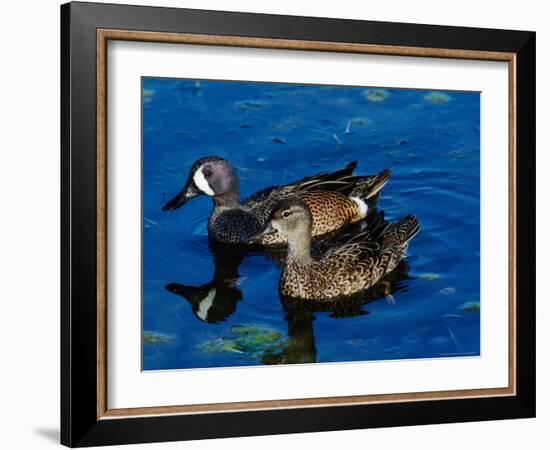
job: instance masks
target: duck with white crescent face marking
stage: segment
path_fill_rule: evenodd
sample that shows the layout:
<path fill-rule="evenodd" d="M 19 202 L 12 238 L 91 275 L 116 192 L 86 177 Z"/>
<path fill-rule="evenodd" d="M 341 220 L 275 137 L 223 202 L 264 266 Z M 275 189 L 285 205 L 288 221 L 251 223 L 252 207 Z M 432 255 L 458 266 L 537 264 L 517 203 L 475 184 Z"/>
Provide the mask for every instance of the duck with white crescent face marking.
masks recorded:
<path fill-rule="evenodd" d="M 290 184 L 270 187 L 257 192 L 241 202 L 237 173 L 228 161 L 215 155 L 197 160 L 191 167 L 187 181 L 183 189 L 163 207 L 163 211 L 175 210 L 199 195 L 206 195 L 212 197 L 214 206 L 208 222 L 208 234 L 211 239 L 218 242 L 232 244 L 246 243 L 264 246 L 286 246 L 286 239 L 281 233 L 274 233 L 252 242 L 249 238 L 264 229 L 274 208 L 281 200 L 296 195 L 305 202 L 311 211 L 313 217 L 312 238 L 317 239 L 363 219 L 379 197 L 379 192 L 389 180 L 390 172 L 388 168 L 374 176 L 362 176 L 352 175 L 358 163 L 354 162 L 335 172 L 323 173 L 307 177 Z"/>

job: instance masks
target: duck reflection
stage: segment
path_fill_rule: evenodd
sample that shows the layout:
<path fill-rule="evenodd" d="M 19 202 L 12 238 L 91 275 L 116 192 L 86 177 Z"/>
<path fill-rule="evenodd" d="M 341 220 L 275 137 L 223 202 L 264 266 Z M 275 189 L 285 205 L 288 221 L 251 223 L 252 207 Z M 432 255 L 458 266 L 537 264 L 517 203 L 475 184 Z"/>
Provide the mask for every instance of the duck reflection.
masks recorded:
<path fill-rule="evenodd" d="M 224 320 L 236 311 L 238 303 L 243 299 L 243 294 L 239 288 L 240 280 L 238 269 L 246 255 L 246 253 L 237 249 L 230 251 L 211 244 L 210 248 L 215 268 L 212 281 L 201 286 L 196 286 L 172 283 L 165 286 L 168 291 L 182 297 L 188 301 L 194 314 L 199 320 L 209 323 L 217 323 Z"/>
<path fill-rule="evenodd" d="M 336 299 L 330 302 L 325 301 L 314 302 L 282 297 L 281 302 L 286 313 L 285 320 L 288 325 L 288 339 L 281 351 L 265 353 L 261 361 L 265 364 L 300 364 L 317 362 L 317 351 L 315 343 L 314 329 L 315 313 L 329 312 L 333 319 L 348 318 L 366 315 L 370 313 L 363 307 L 372 302 L 386 298 L 389 302 L 393 302 L 392 294 L 406 289 L 406 284 L 402 282 L 409 278 L 409 269 L 407 263 L 403 259 L 396 269 L 372 287 L 359 295 L 344 299 Z"/>
<path fill-rule="evenodd" d="M 276 263 L 280 268 L 285 262 L 286 248 L 265 248 L 250 246 L 239 246 L 223 244 L 211 241 L 209 245 L 215 268 L 212 280 L 208 283 L 200 286 L 187 285 L 175 282 L 167 284 L 165 288 L 170 292 L 180 296 L 189 302 L 194 314 L 200 321 L 214 324 L 225 320 L 236 311 L 239 301 L 243 300 L 243 295 L 239 287 L 242 280 L 238 271 L 240 265 L 247 256 L 260 254 Z M 343 232 L 327 235 L 313 246 L 314 254 L 321 255 L 341 239 L 352 233 L 356 233 L 368 227 L 376 227 L 383 219 L 383 213 L 377 213 L 373 211 L 365 220 L 348 226 Z"/>

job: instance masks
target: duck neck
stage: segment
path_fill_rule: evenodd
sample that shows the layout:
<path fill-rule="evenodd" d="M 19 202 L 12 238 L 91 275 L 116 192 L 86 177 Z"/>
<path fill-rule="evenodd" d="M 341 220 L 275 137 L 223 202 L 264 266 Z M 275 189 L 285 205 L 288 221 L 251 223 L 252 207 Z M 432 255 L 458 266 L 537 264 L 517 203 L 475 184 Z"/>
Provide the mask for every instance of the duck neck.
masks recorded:
<path fill-rule="evenodd" d="M 289 236 L 288 241 L 288 249 L 287 254 L 289 263 L 292 263 L 300 265 L 307 265 L 312 262 L 311 251 L 311 230 L 309 229 L 294 236 Z"/>
<path fill-rule="evenodd" d="M 239 194 L 238 190 L 232 190 L 234 191 L 227 192 L 223 194 L 219 194 L 213 197 L 214 204 L 216 208 L 220 207 L 231 208 L 236 208 L 240 207 Z"/>

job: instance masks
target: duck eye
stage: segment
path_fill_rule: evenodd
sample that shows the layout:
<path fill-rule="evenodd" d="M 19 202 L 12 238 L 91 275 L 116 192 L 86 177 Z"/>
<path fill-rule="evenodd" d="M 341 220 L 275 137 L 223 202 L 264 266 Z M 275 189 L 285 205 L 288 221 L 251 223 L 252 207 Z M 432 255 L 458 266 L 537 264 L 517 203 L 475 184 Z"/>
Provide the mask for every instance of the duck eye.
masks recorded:
<path fill-rule="evenodd" d="M 290 211 L 286 210 L 287 211 L 284 211 L 282 215 L 284 218 L 288 218 L 290 215 L 291 214 Z"/>
<path fill-rule="evenodd" d="M 210 169 L 205 169 L 203 170 L 203 174 L 206 178 L 207 177 L 211 176 L 212 172 Z"/>

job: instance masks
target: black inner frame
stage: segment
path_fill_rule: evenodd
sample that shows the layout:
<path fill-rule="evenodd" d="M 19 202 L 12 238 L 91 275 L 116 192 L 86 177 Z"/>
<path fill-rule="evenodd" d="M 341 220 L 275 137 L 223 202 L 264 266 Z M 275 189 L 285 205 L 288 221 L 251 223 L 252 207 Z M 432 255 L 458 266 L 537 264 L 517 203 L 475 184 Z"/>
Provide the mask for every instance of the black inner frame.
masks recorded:
<path fill-rule="evenodd" d="M 533 32 L 302 17 L 88 3 L 69 3 L 61 6 L 61 371 L 61 442 L 68 446 L 84 446 L 339 430 L 379 427 L 535 417 L 535 38 Z M 97 420 L 97 312 L 96 143 L 96 32 L 98 28 L 355 43 L 506 52 L 516 53 L 516 187 L 517 295 L 516 318 L 516 374 L 517 396 L 473 398 L 237 412 L 106 419 Z"/>

